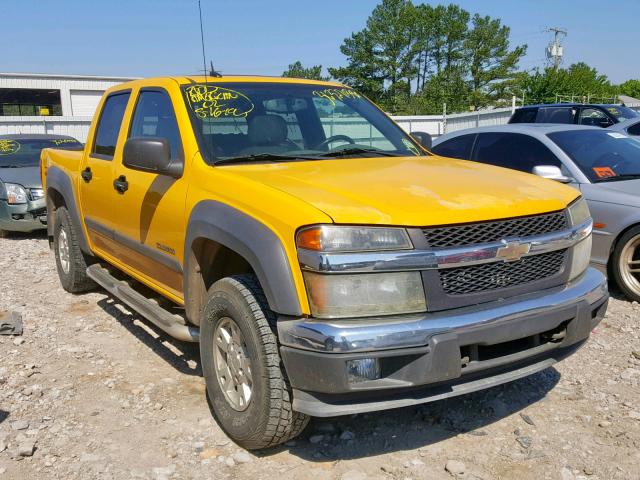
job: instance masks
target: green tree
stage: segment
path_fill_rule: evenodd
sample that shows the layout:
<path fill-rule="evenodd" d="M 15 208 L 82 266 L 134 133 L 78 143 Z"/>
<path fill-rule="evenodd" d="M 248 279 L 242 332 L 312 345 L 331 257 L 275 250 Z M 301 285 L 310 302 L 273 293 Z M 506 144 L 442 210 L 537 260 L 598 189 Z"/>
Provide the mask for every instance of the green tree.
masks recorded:
<path fill-rule="evenodd" d="M 500 19 L 494 19 L 476 14 L 472 20 L 472 27 L 464 41 L 464 49 L 469 77 L 470 104 L 474 110 L 493 104 L 498 100 L 504 98 L 505 90 L 514 83 L 517 66 L 519 61 L 526 52 L 526 46 L 518 46 L 511 50 L 509 40 L 510 28 L 502 25 Z"/>
<path fill-rule="evenodd" d="M 302 64 L 299 60 L 288 66 L 288 69 L 281 75 L 284 77 L 300 78 L 318 80 L 328 80 L 328 77 L 322 76 L 322 66 L 318 65 L 306 68 Z"/>
<path fill-rule="evenodd" d="M 595 69 L 582 62 L 578 62 L 565 69 L 560 68 L 548 67 L 543 70 L 537 70 L 529 74 L 523 74 L 519 77 L 516 88 L 522 92 L 526 103 L 551 103 L 561 100 L 568 100 L 572 98 L 576 101 L 601 101 L 613 98 L 617 93 L 616 89 L 609 81 L 606 75 L 601 74 Z"/>
<path fill-rule="evenodd" d="M 367 31 L 363 30 L 352 34 L 350 38 L 345 39 L 340 48 L 341 53 L 348 58 L 348 63 L 345 67 L 329 68 L 329 72 L 333 77 L 350 86 L 356 89 L 367 96 L 374 101 L 381 102 L 384 94 L 384 77 L 378 72 L 375 64 L 371 61 L 373 54 L 373 45 Z"/>
<path fill-rule="evenodd" d="M 619 94 L 626 95 L 640 100 L 640 80 L 635 79 L 631 79 L 619 85 Z"/>
<path fill-rule="evenodd" d="M 404 97 L 408 99 L 411 94 L 411 86 L 414 75 L 414 30 L 412 26 L 415 8 L 410 0 L 384 0 L 374 8 L 368 19 L 365 28 L 344 41 L 340 50 L 347 58 L 347 66 L 328 70 L 334 77 L 356 88 L 362 88 L 364 93 L 387 107 L 391 107 Z"/>
<path fill-rule="evenodd" d="M 509 28 L 496 19 L 487 16 L 473 15 L 456 4 L 442 5 L 415 4 L 410 0 L 381 0 L 368 17 L 365 28 L 345 39 L 340 48 L 347 60 L 345 66 L 329 69 L 330 74 L 337 79 L 361 91 L 389 111 L 396 113 L 438 113 L 442 111 L 442 104 L 447 103 L 448 111 L 467 110 L 505 101 L 514 87 L 517 65 L 526 50 L 526 46 L 511 47 L 509 43 Z"/>

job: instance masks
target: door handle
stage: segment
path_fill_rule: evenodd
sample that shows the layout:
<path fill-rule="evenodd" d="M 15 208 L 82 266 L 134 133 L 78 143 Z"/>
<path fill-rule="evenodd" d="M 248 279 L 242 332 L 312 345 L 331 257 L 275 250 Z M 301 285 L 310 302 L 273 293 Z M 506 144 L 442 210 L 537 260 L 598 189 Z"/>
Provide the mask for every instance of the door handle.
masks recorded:
<path fill-rule="evenodd" d="M 92 179 L 92 172 L 90 167 L 86 167 L 81 173 L 81 176 L 86 183 L 89 183 Z"/>
<path fill-rule="evenodd" d="M 128 189 L 129 184 L 125 176 L 121 174 L 118 178 L 113 181 L 113 185 L 115 189 L 116 190 L 120 193 L 125 193 Z"/>

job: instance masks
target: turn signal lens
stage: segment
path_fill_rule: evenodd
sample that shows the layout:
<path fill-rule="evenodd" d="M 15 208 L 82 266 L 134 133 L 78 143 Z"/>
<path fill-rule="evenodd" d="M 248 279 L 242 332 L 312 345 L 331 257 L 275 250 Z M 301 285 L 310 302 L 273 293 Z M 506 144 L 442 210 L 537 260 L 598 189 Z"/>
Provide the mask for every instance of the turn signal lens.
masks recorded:
<path fill-rule="evenodd" d="M 321 237 L 322 236 L 321 229 L 323 227 L 315 227 L 300 231 L 297 236 L 297 246 L 301 248 L 318 251 L 322 250 L 322 246 Z"/>

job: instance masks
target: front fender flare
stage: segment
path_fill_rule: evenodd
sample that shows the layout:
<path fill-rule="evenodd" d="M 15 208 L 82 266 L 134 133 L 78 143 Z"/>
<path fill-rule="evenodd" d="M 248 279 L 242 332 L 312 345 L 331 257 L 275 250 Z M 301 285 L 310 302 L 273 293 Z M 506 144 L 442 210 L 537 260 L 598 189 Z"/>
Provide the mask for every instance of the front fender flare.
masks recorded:
<path fill-rule="evenodd" d="M 184 259 L 185 288 L 188 288 L 191 269 L 188 264 L 193 243 L 197 238 L 205 238 L 219 243 L 240 255 L 249 263 L 256 274 L 264 291 L 271 309 L 279 314 L 300 316 L 302 312 L 289 261 L 281 241 L 271 229 L 243 212 L 213 200 L 206 200 L 197 204 L 193 209 L 189 218 L 185 242 Z M 189 294 L 185 290 L 185 298 Z"/>

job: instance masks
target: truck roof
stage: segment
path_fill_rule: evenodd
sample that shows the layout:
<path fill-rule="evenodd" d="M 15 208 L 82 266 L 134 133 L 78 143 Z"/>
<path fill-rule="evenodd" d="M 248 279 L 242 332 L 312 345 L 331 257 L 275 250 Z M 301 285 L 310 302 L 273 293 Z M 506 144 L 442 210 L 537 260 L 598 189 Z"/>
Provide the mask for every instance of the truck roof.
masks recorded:
<path fill-rule="evenodd" d="M 162 83 L 172 80 L 181 85 L 186 85 L 196 83 L 205 83 L 212 84 L 238 82 L 273 83 L 306 84 L 312 84 L 339 87 L 345 86 L 337 82 L 315 80 L 285 77 L 271 76 L 233 75 L 216 77 L 199 75 L 190 75 L 188 76 L 171 76 L 146 78 L 134 80 L 120 84 L 111 88 L 117 90 L 125 87 L 148 85 L 154 83 Z"/>

